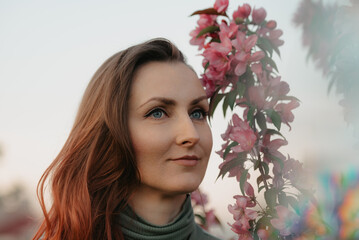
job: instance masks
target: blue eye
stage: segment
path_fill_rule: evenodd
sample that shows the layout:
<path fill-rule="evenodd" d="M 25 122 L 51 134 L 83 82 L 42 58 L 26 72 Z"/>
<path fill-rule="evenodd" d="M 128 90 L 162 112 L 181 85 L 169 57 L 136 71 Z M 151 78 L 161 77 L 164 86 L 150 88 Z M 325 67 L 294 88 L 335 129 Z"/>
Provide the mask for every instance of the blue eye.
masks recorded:
<path fill-rule="evenodd" d="M 199 120 L 204 119 L 204 118 L 206 115 L 206 113 L 202 110 L 200 109 L 196 109 L 198 110 L 194 110 L 190 115 L 191 118 Z"/>
<path fill-rule="evenodd" d="M 161 119 L 164 115 L 165 114 L 164 110 L 158 108 L 153 110 L 144 117 L 151 117 L 155 119 Z"/>

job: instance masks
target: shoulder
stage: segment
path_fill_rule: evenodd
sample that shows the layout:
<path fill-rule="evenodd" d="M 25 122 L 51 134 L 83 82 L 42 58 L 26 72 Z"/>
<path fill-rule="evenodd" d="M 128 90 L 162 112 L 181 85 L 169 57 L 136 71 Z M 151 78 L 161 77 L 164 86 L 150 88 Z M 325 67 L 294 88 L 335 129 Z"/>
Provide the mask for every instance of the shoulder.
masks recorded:
<path fill-rule="evenodd" d="M 203 229 L 198 225 L 196 223 L 196 228 L 194 232 L 193 237 L 191 236 L 190 240 L 220 240 L 222 240 L 210 234 Z"/>

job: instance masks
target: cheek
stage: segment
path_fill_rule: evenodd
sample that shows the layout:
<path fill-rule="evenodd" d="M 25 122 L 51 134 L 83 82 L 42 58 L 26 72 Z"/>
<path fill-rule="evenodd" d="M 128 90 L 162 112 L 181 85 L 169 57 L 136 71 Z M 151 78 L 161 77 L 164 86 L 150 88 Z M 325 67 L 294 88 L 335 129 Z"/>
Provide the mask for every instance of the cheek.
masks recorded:
<path fill-rule="evenodd" d="M 203 128 L 201 132 L 201 139 L 203 148 L 206 154 L 207 155 L 209 156 L 211 152 L 213 144 L 212 133 L 210 128 L 207 124 L 206 127 Z"/>
<path fill-rule="evenodd" d="M 160 131 L 154 126 L 150 127 L 146 127 L 142 125 L 142 127 L 138 127 L 136 130 L 131 132 L 131 138 L 136 157 L 137 162 L 140 163 L 141 161 L 154 159 L 159 157 L 164 154 L 168 148 L 169 141 L 168 137 L 164 131 Z"/>

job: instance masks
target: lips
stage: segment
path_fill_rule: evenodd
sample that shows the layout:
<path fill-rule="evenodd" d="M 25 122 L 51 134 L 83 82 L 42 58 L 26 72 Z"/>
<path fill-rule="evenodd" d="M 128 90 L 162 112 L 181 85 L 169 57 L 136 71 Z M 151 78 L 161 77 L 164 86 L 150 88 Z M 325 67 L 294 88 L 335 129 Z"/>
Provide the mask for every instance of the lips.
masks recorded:
<path fill-rule="evenodd" d="M 177 164 L 184 166 L 193 166 L 197 165 L 199 159 L 200 158 L 195 155 L 187 155 L 177 158 L 171 160 Z"/>
<path fill-rule="evenodd" d="M 195 155 L 186 155 L 175 159 L 171 159 L 175 161 L 178 160 L 199 160 L 199 158 Z"/>

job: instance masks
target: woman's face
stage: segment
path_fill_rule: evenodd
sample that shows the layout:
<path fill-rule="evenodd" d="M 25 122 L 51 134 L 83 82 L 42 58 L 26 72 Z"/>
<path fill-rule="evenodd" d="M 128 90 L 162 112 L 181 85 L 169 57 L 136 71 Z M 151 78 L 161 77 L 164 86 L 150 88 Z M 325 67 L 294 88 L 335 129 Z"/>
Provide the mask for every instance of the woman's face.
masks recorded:
<path fill-rule="evenodd" d="M 204 176 L 212 147 L 212 135 L 206 119 L 209 107 L 205 92 L 196 74 L 187 66 L 183 63 L 155 62 L 150 62 L 139 68 L 134 77 L 129 100 L 129 129 L 141 178 L 141 185 L 165 194 L 178 194 L 187 193 L 197 189 Z"/>

